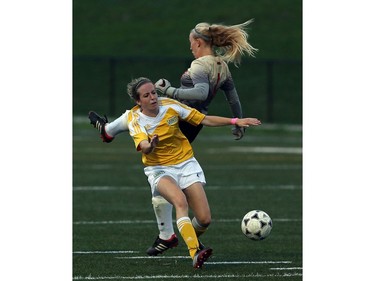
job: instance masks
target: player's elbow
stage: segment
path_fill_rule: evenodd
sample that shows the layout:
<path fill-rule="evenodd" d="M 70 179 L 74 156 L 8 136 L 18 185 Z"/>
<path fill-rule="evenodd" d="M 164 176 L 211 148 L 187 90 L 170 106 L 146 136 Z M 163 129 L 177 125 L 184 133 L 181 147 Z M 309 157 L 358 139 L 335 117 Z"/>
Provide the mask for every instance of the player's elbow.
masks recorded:
<path fill-rule="evenodd" d="M 186 89 L 177 89 L 176 94 L 176 98 L 183 100 L 189 100 L 204 101 L 207 99 L 209 91 L 209 85 L 205 83 L 199 83 L 194 85 L 194 88 Z"/>
<path fill-rule="evenodd" d="M 204 101 L 207 99 L 209 91 L 208 85 L 206 84 L 197 84 L 194 89 L 197 93 L 197 100 Z"/>

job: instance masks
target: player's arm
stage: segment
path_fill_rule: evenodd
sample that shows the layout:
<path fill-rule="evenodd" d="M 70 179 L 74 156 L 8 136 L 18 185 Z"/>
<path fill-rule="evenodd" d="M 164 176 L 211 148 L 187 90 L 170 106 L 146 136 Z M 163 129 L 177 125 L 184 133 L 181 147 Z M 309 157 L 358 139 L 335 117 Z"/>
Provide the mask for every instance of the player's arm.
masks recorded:
<path fill-rule="evenodd" d="M 157 134 L 153 135 L 150 139 L 145 128 L 139 124 L 139 123 L 136 118 L 134 118 L 128 123 L 129 127 L 129 133 L 132 138 L 133 138 L 137 151 L 140 151 L 145 154 L 150 154 L 158 144 L 159 142 L 159 138 Z"/>
<path fill-rule="evenodd" d="M 261 125 L 261 121 L 256 118 L 229 118 L 217 116 L 206 115 L 202 121 L 201 124 L 212 127 L 224 126 L 231 125 L 235 125 L 242 128 L 246 128 L 250 126 L 254 126 Z"/>
<path fill-rule="evenodd" d="M 193 88 L 185 88 L 187 89 L 178 88 L 173 91 L 173 98 L 180 100 L 194 100 L 203 101 L 207 99 L 209 91 L 209 84 L 207 83 L 196 83 Z"/>
<path fill-rule="evenodd" d="M 169 81 L 165 79 L 161 79 L 156 82 L 155 86 L 159 93 L 178 100 L 186 100 L 205 101 L 208 97 L 210 86 L 209 75 L 207 67 L 201 62 L 196 60 L 193 61 L 189 70 L 192 81 L 193 87 L 189 88 L 178 88 L 172 87 Z"/>
<path fill-rule="evenodd" d="M 227 101 L 230 107 L 233 117 L 238 118 L 242 118 L 242 108 L 239 97 L 235 88 L 231 89 L 233 90 L 224 91 L 226 98 Z"/>
<path fill-rule="evenodd" d="M 232 114 L 233 118 L 241 118 L 243 117 L 242 112 L 242 108 L 239 97 L 235 88 L 234 83 L 231 77 L 230 77 L 222 87 L 223 92 L 224 91 L 226 99 L 230 107 Z M 232 133 L 235 137 L 235 140 L 239 140 L 244 136 L 245 130 L 244 128 L 241 128 L 235 125 L 232 129 Z"/>
<path fill-rule="evenodd" d="M 149 154 L 152 152 L 159 142 L 159 138 L 157 134 L 153 136 L 152 137 L 150 141 L 146 140 L 142 140 L 139 144 L 138 146 L 138 150 L 143 151 L 141 152 L 145 154 Z"/>
<path fill-rule="evenodd" d="M 209 91 L 209 84 L 207 83 L 199 83 L 195 84 L 193 88 L 187 88 L 185 89 L 172 87 L 169 81 L 165 79 L 159 79 L 155 84 L 155 86 L 159 94 L 168 96 L 169 97 L 180 100 L 196 100 L 203 101 L 207 99 Z"/>

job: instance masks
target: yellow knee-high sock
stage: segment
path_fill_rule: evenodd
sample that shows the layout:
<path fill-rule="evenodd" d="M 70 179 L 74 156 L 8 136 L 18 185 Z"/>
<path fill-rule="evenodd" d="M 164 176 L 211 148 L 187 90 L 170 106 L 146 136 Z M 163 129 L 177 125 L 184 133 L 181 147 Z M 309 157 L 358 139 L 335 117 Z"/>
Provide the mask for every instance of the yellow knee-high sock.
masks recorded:
<path fill-rule="evenodd" d="M 190 255 L 193 259 L 197 251 L 199 245 L 198 240 L 196 234 L 189 217 L 182 217 L 177 220 L 177 225 L 178 229 L 186 244 L 189 250 Z"/>

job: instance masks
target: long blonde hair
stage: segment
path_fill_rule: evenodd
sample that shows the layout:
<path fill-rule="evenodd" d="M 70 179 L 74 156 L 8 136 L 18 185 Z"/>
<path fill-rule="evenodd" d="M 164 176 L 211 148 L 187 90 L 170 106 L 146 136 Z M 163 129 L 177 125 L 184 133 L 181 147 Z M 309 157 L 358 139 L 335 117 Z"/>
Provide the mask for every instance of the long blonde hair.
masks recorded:
<path fill-rule="evenodd" d="M 241 61 L 241 56 L 247 53 L 247 54 L 255 58 L 255 53 L 259 50 L 255 48 L 247 41 L 248 37 L 248 34 L 245 29 L 249 24 L 253 22 L 253 18 L 241 24 L 229 26 L 218 24 L 211 24 L 203 22 L 196 25 L 194 29 L 190 30 L 194 38 L 199 38 L 203 39 L 206 43 L 210 44 L 215 50 L 216 55 L 221 56 L 224 61 L 229 62 L 233 62 L 237 68 Z"/>

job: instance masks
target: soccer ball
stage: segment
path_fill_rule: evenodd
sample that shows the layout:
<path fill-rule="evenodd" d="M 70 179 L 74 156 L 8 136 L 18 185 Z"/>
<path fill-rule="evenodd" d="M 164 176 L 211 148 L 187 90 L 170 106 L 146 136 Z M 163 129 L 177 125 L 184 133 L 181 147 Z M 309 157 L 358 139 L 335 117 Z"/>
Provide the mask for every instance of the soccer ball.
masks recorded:
<path fill-rule="evenodd" d="M 252 210 L 246 214 L 243 218 L 241 222 L 241 229 L 245 236 L 253 240 L 262 240 L 269 236 L 272 229 L 272 221 L 269 215 L 263 211 L 259 210 Z"/>

